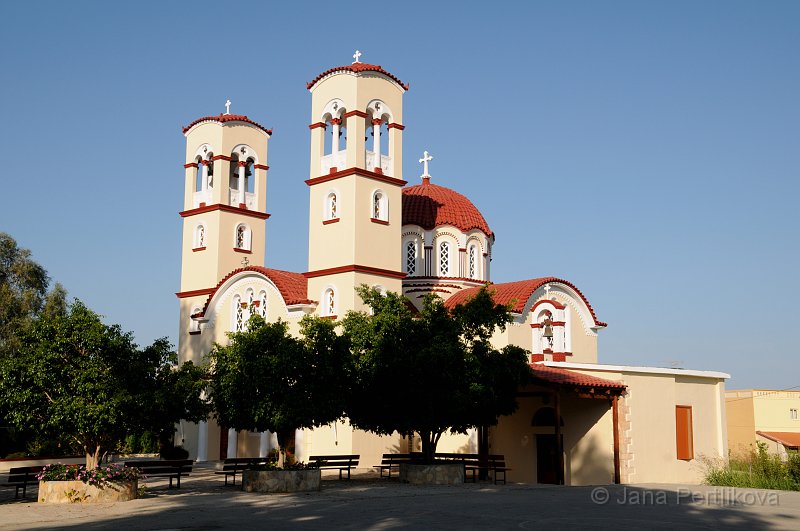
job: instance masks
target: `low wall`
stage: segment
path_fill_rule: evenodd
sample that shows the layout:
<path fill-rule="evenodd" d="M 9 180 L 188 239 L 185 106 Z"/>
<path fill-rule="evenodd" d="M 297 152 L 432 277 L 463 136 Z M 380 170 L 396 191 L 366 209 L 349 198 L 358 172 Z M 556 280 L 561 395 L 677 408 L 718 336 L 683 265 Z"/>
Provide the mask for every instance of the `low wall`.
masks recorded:
<path fill-rule="evenodd" d="M 138 488 L 138 481 L 108 482 L 101 488 L 79 481 L 39 481 L 38 497 L 39 503 L 93 503 L 126 501 L 135 500 Z"/>
<path fill-rule="evenodd" d="M 22 458 L 4 459 L 0 460 L 0 473 L 4 474 L 9 472 L 11 468 L 37 466 L 42 466 L 54 463 L 73 464 L 85 464 L 85 456 L 75 456 L 71 457 L 54 457 L 32 458 Z"/>
<path fill-rule="evenodd" d="M 247 492 L 264 492 L 271 493 L 313 491 L 320 491 L 321 474 L 319 469 L 309 469 L 307 470 L 269 470 L 265 471 L 251 470 L 245 470 L 242 474 L 242 480 L 243 490 Z"/>
<path fill-rule="evenodd" d="M 436 485 L 456 485 L 463 484 L 465 479 L 464 465 L 459 463 L 418 464 L 412 463 L 400 463 L 399 472 L 399 477 L 401 481 L 413 484 Z"/>

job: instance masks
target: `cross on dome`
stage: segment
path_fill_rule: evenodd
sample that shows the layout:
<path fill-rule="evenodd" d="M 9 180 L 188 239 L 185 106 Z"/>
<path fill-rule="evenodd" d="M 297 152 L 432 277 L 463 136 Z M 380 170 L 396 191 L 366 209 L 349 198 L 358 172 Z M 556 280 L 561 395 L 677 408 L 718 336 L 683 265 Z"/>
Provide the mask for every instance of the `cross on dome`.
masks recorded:
<path fill-rule="evenodd" d="M 549 297 L 549 295 L 551 288 L 549 284 L 544 285 L 545 297 Z"/>
<path fill-rule="evenodd" d="M 424 151 L 423 158 L 419 159 L 419 162 L 423 164 L 423 173 L 421 177 L 424 179 L 430 179 L 428 164 L 434 158 L 426 151 Z"/>
<path fill-rule="evenodd" d="M 230 115 L 230 107 L 232 102 L 228 99 L 227 100 L 225 104 L 226 110 L 225 114 L 228 115 Z"/>
<path fill-rule="evenodd" d="M 360 63 L 360 56 L 363 54 L 358 50 L 357 49 L 353 55 L 354 60 L 355 59 L 352 64 Z"/>
<path fill-rule="evenodd" d="M 244 257 L 241 262 L 242 266 L 244 267 L 248 267 L 249 263 L 249 261 L 247 257 Z"/>

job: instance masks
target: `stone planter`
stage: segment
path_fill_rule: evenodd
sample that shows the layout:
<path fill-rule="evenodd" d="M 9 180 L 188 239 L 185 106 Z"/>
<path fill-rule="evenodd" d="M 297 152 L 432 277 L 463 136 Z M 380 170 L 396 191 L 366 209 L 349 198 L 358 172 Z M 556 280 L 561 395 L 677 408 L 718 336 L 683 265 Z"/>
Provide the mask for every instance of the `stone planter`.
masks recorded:
<path fill-rule="evenodd" d="M 265 471 L 251 470 L 245 470 L 242 474 L 242 480 L 243 490 L 247 492 L 259 492 L 278 493 L 312 491 L 320 491 L 321 473 L 320 469 L 309 469 L 307 470 L 269 470 Z"/>
<path fill-rule="evenodd" d="M 440 463 L 432 464 L 400 463 L 399 468 L 399 475 L 400 481 L 413 484 L 436 485 L 456 485 L 463 484 L 465 479 L 464 465 L 461 463 Z"/>
<path fill-rule="evenodd" d="M 79 481 L 39 481 L 38 499 L 39 503 L 95 503 L 125 501 L 129 501 L 136 498 L 138 487 L 138 481 L 118 481 L 108 482 L 101 488 Z"/>

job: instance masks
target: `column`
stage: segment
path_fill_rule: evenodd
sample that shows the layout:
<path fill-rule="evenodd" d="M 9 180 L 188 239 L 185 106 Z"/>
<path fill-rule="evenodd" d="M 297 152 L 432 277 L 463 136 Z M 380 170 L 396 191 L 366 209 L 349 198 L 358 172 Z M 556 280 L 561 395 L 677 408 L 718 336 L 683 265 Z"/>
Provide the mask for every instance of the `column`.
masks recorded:
<path fill-rule="evenodd" d="M 331 154 L 338 154 L 340 147 L 340 128 L 342 120 L 337 118 L 333 118 L 329 121 L 332 125 L 332 129 Z M 336 157 L 333 158 L 336 160 Z"/>
<path fill-rule="evenodd" d="M 382 121 L 379 119 L 372 119 L 373 131 L 373 140 L 374 162 L 374 171 L 377 173 L 382 173 L 381 157 L 380 134 L 380 128 Z"/>
<path fill-rule="evenodd" d="M 260 432 L 259 455 L 259 457 L 267 457 L 269 450 L 269 431 Z"/>
<path fill-rule="evenodd" d="M 208 428 L 207 421 L 200 421 L 198 424 L 198 435 L 197 458 L 197 462 L 207 462 L 208 436 Z"/>
<path fill-rule="evenodd" d="M 236 429 L 230 428 L 228 431 L 228 437 L 227 458 L 237 458 L 237 443 L 238 445 L 237 437 L 238 433 Z"/>
<path fill-rule="evenodd" d="M 246 188 L 245 183 L 245 179 L 246 161 L 238 161 L 238 194 L 239 198 L 238 203 L 241 208 L 245 208 L 245 194 Z"/>

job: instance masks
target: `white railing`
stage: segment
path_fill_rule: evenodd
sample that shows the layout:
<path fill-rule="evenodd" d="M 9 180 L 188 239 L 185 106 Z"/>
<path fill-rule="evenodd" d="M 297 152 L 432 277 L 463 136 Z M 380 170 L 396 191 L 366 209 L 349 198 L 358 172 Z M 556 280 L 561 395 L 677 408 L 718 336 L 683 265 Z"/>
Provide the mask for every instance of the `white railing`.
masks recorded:
<path fill-rule="evenodd" d="M 345 169 L 346 157 L 346 153 L 345 149 L 340 151 L 323 156 L 321 162 L 321 168 L 320 175 L 327 175 L 334 166 L 339 170 Z"/>
<path fill-rule="evenodd" d="M 256 194 L 247 192 L 245 194 L 245 203 L 248 210 L 257 210 Z M 229 205 L 238 207 L 240 203 L 239 202 L 239 190 L 229 189 Z"/>
<path fill-rule="evenodd" d="M 200 191 L 194 192 L 193 201 L 193 207 L 197 209 L 200 205 L 200 203 L 204 203 L 207 205 L 211 203 L 211 189 L 204 191 Z"/>
<path fill-rule="evenodd" d="M 380 155 L 380 167 L 383 174 L 388 176 L 392 176 L 392 167 L 391 163 L 392 159 L 388 156 L 384 155 Z M 375 163 L 375 153 L 372 151 L 366 151 L 366 168 L 369 170 L 373 170 L 377 166 Z"/>

